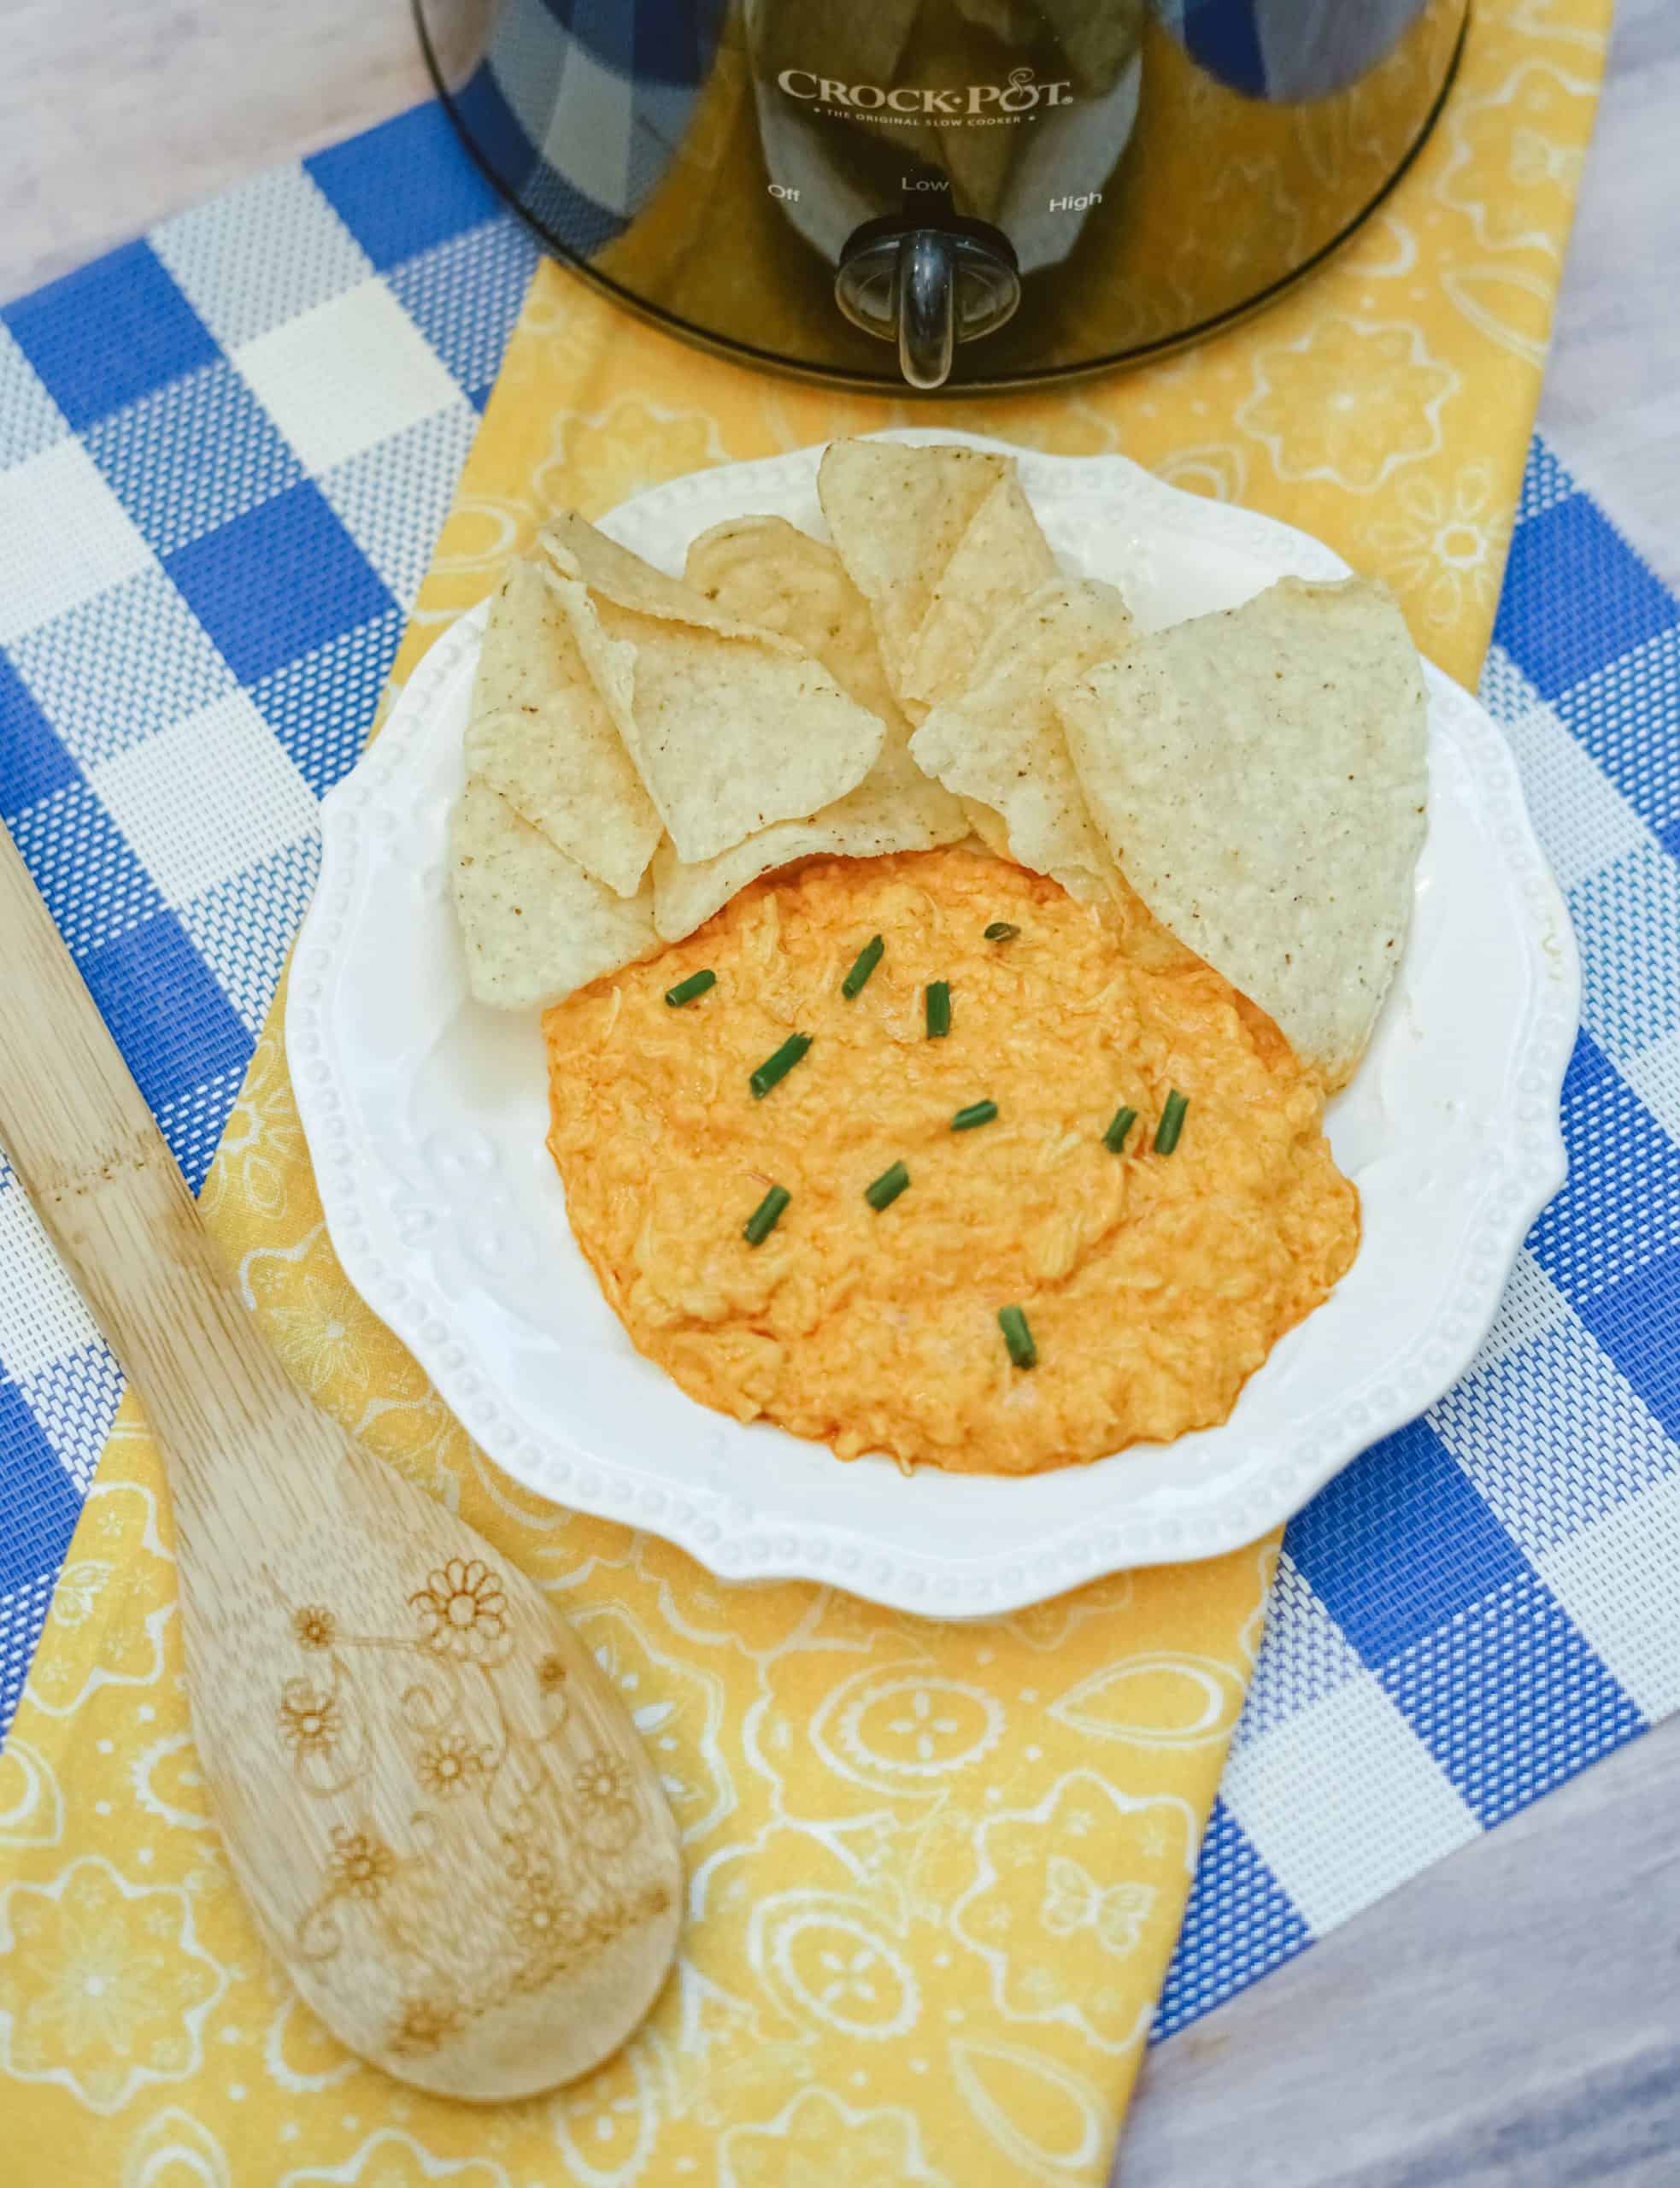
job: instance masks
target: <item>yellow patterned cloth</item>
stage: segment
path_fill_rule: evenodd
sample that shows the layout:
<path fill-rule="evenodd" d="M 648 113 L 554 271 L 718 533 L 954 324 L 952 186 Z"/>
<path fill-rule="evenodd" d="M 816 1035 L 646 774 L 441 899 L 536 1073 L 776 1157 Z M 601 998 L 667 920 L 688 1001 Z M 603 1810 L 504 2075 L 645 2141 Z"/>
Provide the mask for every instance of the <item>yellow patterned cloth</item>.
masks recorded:
<path fill-rule="evenodd" d="M 0 1772 L 0 2145 L 9 2188 L 88 2182 L 143 2188 L 520 2187 L 564 2179 L 594 2188 L 890 2188 L 1102 2180 L 1184 1909 L 1199 1838 L 1255 1655 L 1275 1541 L 1211 1564 L 1124 1577 L 1001 1621 L 969 1626 L 920 1622 L 804 1584 L 727 1588 L 657 1539 L 547 1507 L 508 1482 L 468 1442 L 408 1356 L 349 1290 L 326 1234 L 279 1044 L 278 1005 L 204 1191 L 204 1212 L 288 1367 L 370 1448 L 461 1512 L 561 1600 L 618 1681 L 661 1767 L 684 1837 L 691 1901 L 681 1967 L 643 2032 L 602 2072 L 553 2097 L 485 2112 L 411 2094 L 350 2059 L 291 1998 L 247 1921 L 205 1809 L 187 1727 L 167 1511 L 154 1448 L 126 1403 L 82 1517 Z M 1122 450 L 1185 487 L 1246 502 L 1308 528 L 1396 587 L 1420 641 L 1454 674 L 1473 681 L 1490 627 L 1609 13 L 1608 0 L 1479 0 L 1463 75 L 1429 150 L 1356 244 L 1278 309 L 1199 350 L 1135 376 L 926 411 L 757 378 L 632 322 L 552 265 L 537 274 L 398 662 L 399 678 L 555 507 L 596 512 L 674 473 L 929 417 L 1064 453 Z"/>

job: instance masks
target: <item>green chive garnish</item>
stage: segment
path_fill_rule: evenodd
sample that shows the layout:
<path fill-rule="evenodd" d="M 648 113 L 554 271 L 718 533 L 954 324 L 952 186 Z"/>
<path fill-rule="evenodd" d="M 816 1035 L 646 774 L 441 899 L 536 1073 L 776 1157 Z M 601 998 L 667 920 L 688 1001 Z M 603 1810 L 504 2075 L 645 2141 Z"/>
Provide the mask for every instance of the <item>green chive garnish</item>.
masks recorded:
<path fill-rule="evenodd" d="M 802 1057 L 812 1044 L 812 1037 L 796 1032 L 749 1075 L 749 1085 L 755 1098 L 761 1098 L 783 1079 Z"/>
<path fill-rule="evenodd" d="M 877 1212 L 884 1211 L 908 1186 L 910 1181 L 908 1172 L 904 1163 L 899 1160 L 866 1187 L 864 1197 Z"/>
<path fill-rule="evenodd" d="M 1030 1369 L 1037 1366 L 1038 1356 L 1037 1348 L 1024 1312 L 1019 1305 L 1011 1305 L 1000 1309 L 997 1317 L 1013 1363 L 1019 1368 Z"/>
<path fill-rule="evenodd" d="M 998 1114 L 997 1103 L 989 1099 L 984 1099 L 960 1109 L 952 1117 L 950 1126 L 951 1131 L 966 1131 L 987 1123 L 996 1119 Z"/>
<path fill-rule="evenodd" d="M 1121 1153 L 1131 1129 L 1137 1119 L 1137 1113 L 1133 1107 L 1123 1106 L 1119 1109 L 1104 1134 L 1104 1144 L 1112 1152 Z"/>
<path fill-rule="evenodd" d="M 1169 1156 L 1178 1145 L 1188 1106 L 1188 1097 L 1174 1087 L 1170 1092 L 1154 1141 L 1154 1152 Z"/>
<path fill-rule="evenodd" d="M 770 1188 L 743 1227 L 743 1236 L 749 1245 L 755 1247 L 761 1244 L 775 1227 L 791 1199 L 787 1189 L 777 1185 Z"/>
<path fill-rule="evenodd" d="M 938 981 L 928 985 L 925 994 L 926 1038 L 943 1038 L 949 1034 L 950 1025 L 950 994 L 949 982 Z"/>
<path fill-rule="evenodd" d="M 984 938 L 991 942 L 1002 942 L 1015 938 L 1019 932 L 1019 926 L 1007 921 L 999 920 L 990 924 L 984 929 Z"/>
<path fill-rule="evenodd" d="M 841 985 L 841 991 L 847 1000 L 854 999 L 867 982 L 880 961 L 884 950 L 884 937 L 878 933 L 860 952 Z"/>
<path fill-rule="evenodd" d="M 693 973 L 666 991 L 664 1001 L 671 1007 L 681 1007 L 708 991 L 716 982 L 716 973 L 710 969 L 702 969 Z"/>

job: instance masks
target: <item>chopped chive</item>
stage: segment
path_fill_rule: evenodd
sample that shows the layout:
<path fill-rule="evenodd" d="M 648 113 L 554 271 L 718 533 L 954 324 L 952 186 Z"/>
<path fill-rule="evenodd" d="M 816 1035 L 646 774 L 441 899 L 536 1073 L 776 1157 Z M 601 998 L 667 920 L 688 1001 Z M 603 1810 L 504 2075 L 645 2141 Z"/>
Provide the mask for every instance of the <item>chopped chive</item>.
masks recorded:
<path fill-rule="evenodd" d="M 925 994 L 926 1034 L 927 1038 L 943 1038 L 949 1034 L 951 1020 L 949 985 L 943 980 L 927 985 Z"/>
<path fill-rule="evenodd" d="M 989 1099 L 984 1099 L 959 1109 L 951 1119 L 950 1130 L 955 1131 L 966 1131 L 992 1121 L 998 1115 L 997 1103 Z"/>
<path fill-rule="evenodd" d="M 1018 926 L 1007 921 L 999 920 L 990 924 L 984 929 L 984 938 L 991 942 L 1002 942 L 1015 938 L 1020 931 Z"/>
<path fill-rule="evenodd" d="M 674 1008 L 683 1006 L 708 991 L 716 982 L 716 973 L 709 968 L 697 971 L 667 991 L 664 998 L 667 1005 Z"/>
<path fill-rule="evenodd" d="M 897 1161 L 866 1188 L 864 1197 L 877 1212 L 884 1211 L 908 1186 L 910 1181 L 908 1171 L 902 1161 Z"/>
<path fill-rule="evenodd" d="M 1019 1368 L 1031 1369 L 1037 1364 L 1037 1350 L 1024 1312 L 1019 1305 L 1011 1305 L 999 1310 L 997 1318 L 1013 1363 Z"/>
<path fill-rule="evenodd" d="M 790 1191 L 778 1185 L 771 1186 L 744 1226 L 743 1234 L 749 1245 L 758 1247 L 776 1226 L 790 1200 Z"/>
<path fill-rule="evenodd" d="M 1137 1111 L 1131 1106 L 1122 1106 L 1115 1114 L 1103 1136 L 1105 1146 L 1117 1154 L 1122 1151 L 1129 1132 L 1137 1118 Z"/>
<path fill-rule="evenodd" d="M 841 985 L 842 994 L 848 1000 L 854 999 L 867 982 L 880 961 L 884 950 L 884 937 L 878 933 L 860 952 Z"/>
<path fill-rule="evenodd" d="M 1188 1104 L 1188 1097 L 1174 1087 L 1170 1092 L 1154 1141 L 1154 1152 L 1170 1156 L 1178 1143 Z"/>
<path fill-rule="evenodd" d="M 801 1059 L 811 1046 L 812 1037 L 796 1032 L 749 1075 L 749 1085 L 755 1098 L 761 1098 L 784 1078 Z"/>

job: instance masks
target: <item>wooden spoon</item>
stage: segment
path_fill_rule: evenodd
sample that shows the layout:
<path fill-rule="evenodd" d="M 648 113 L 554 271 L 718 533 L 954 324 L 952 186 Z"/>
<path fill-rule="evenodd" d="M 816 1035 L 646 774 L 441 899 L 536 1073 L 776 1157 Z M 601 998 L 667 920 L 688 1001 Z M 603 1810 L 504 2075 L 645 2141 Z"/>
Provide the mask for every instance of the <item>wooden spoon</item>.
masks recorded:
<path fill-rule="evenodd" d="M 674 1823 L 656 1773 L 613 1686 L 551 1603 L 474 1532 L 362 1450 L 298 1391 L 267 1347 L 201 1225 L 194 1202 L 4 829 L 0 827 L 0 1139 L 141 1397 L 162 1455 L 173 1499 L 187 1683 L 199 1759 L 232 1865 L 269 1944 L 307 2001 L 344 2044 L 401 2079 L 450 2096 L 484 2100 L 525 2097 L 588 2072 L 638 2026 L 667 1977 L 678 1932 L 683 1875 Z"/>

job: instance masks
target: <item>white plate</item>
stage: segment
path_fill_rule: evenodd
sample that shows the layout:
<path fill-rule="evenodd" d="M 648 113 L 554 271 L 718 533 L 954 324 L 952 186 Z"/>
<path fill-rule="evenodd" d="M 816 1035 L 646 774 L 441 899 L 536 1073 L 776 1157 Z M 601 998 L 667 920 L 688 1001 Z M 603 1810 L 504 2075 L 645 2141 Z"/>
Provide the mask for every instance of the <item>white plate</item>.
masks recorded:
<path fill-rule="evenodd" d="M 723 1577 L 830 1579 L 885 1604 L 950 1617 L 1014 1609 L 1119 1568 L 1225 1552 L 1283 1521 L 1365 1446 L 1430 1404 L 1472 1358 L 1525 1229 L 1564 1176 L 1557 1100 L 1578 1015 L 1578 964 L 1565 910 L 1531 832 L 1510 750 L 1476 701 L 1430 668 L 1430 824 L 1405 961 L 1367 1058 L 1330 1114 L 1334 1152 L 1363 1197 L 1363 1245 L 1333 1297 L 1278 1345 L 1222 1427 L 1028 1480 L 901 1473 L 885 1459 L 849 1464 L 765 1424 L 745 1428 L 697 1406 L 632 1349 L 573 1241 L 544 1138 L 547 1095 L 537 1021 L 473 1004 L 447 891 L 446 838 L 484 609 L 437 640 L 363 762 L 324 802 L 324 863 L 294 962 L 285 1031 L 291 1069 L 332 1241 L 355 1289 L 413 1351 L 470 1433 L 516 1479 L 559 1502 L 665 1534 Z M 1172 490 L 1122 458 L 1059 459 L 1018 450 L 1021 479 L 1064 566 L 1118 582 L 1145 627 L 1238 603 L 1283 573 L 1335 578 L 1346 568 L 1323 544 L 1259 515 Z M 679 571 L 689 540 L 722 518 L 771 511 L 819 531 L 814 449 L 683 477 L 623 505 L 602 527 L 661 567 Z M 997 446 L 951 432 L 896 434 Z"/>

